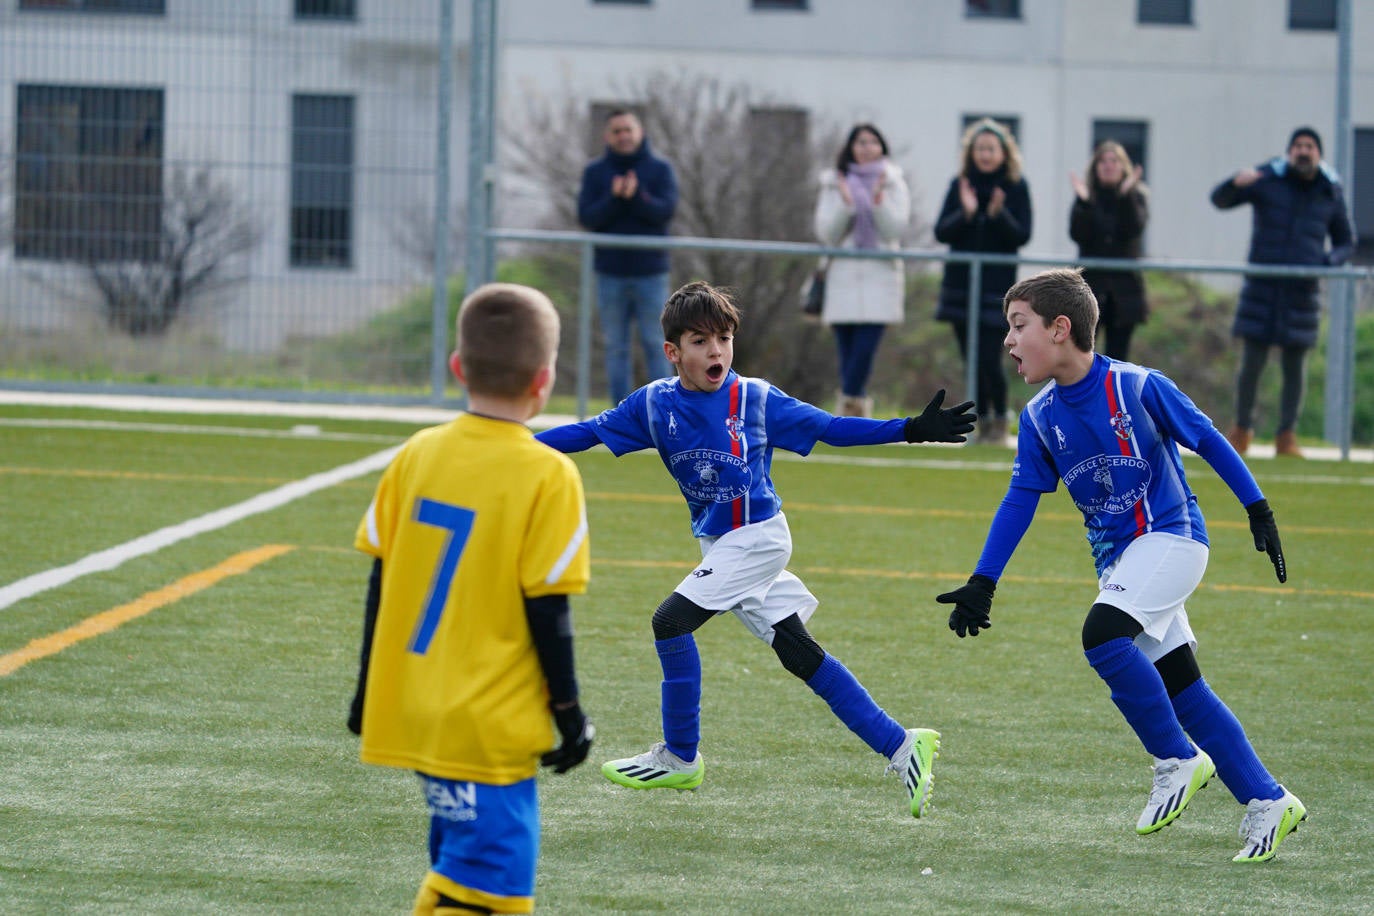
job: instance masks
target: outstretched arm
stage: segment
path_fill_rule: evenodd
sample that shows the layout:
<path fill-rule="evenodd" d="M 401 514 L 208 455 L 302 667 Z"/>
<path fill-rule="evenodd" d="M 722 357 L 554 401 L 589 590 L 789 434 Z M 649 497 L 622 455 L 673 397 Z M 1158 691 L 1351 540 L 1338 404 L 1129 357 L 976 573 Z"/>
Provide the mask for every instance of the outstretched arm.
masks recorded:
<path fill-rule="evenodd" d="M 833 417 L 818 439 L 825 444 L 842 447 L 848 446 L 893 443 L 945 442 L 954 443 L 966 441 L 966 433 L 972 431 L 976 418 L 972 412 L 973 402 L 967 401 L 950 408 L 941 408 L 946 391 L 941 388 L 919 416 L 886 420 L 877 420 L 853 417 Z"/>
<path fill-rule="evenodd" d="M 595 431 L 595 421 L 589 420 L 578 423 L 567 424 L 543 430 L 534 436 L 537 440 L 563 453 L 579 452 L 602 443 Z"/>
<path fill-rule="evenodd" d="M 980 630 L 990 628 L 990 610 L 996 583 L 1034 517 L 1040 495 L 1038 491 L 1013 486 L 1009 488 L 995 515 L 974 573 L 965 585 L 937 596 L 936 602 L 955 605 L 949 616 L 949 627 L 961 638 L 967 635 L 976 636 Z"/>
<path fill-rule="evenodd" d="M 1287 577 L 1286 563 L 1272 510 L 1253 476 L 1240 456 L 1220 432 L 1213 428 L 1199 439 L 1195 450 L 1219 475 L 1246 509 L 1256 550 L 1267 553 L 1279 582 L 1284 583 Z"/>

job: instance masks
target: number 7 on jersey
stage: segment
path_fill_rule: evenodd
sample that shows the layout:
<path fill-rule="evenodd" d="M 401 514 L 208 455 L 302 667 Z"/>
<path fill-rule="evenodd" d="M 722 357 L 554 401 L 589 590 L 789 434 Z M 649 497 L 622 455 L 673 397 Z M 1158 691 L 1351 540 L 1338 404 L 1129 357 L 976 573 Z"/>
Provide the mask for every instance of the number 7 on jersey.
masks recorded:
<path fill-rule="evenodd" d="M 438 528 L 448 532 L 442 548 L 422 611 L 407 650 L 419 655 L 425 654 L 434 635 L 447 600 L 457 566 L 471 531 L 475 513 L 469 509 L 424 498 L 416 498 L 413 518 L 418 523 Z"/>

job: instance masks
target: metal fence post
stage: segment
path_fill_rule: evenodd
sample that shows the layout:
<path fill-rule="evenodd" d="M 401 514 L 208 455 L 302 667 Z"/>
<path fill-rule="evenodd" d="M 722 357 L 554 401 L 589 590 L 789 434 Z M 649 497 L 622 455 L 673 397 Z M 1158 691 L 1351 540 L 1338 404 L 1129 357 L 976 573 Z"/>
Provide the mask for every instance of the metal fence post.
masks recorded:
<path fill-rule="evenodd" d="M 447 381 L 448 299 L 447 280 L 450 268 L 449 235 L 450 183 L 450 142 L 453 65 L 453 0 L 440 0 L 439 45 L 435 171 L 433 291 L 432 303 L 430 375 L 432 404 L 442 404 Z"/>
<path fill-rule="evenodd" d="M 1355 321 L 1354 316 L 1354 281 L 1342 277 L 1331 281 L 1329 285 L 1330 300 L 1327 341 L 1326 389 L 1324 399 L 1324 438 L 1338 446 L 1343 460 L 1348 460 L 1353 434 Z"/>
<path fill-rule="evenodd" d="M 593 293 L 594 261 L 594 246 L 589 241 L 581 245 L 579 296 L 577 368 L 577 416 L 579 421 L 587 418 L 590 386 L 591 320 Z"/>
<path fill-rule="evenodd" d="M 978 403 L 978 371 L 979 367 L 978 346 L 980 323 L 982 277 L 982 258 L 975 255 L 969 266 L 968 304 L 967 308 L 966 383 L 966 399 Z"/>

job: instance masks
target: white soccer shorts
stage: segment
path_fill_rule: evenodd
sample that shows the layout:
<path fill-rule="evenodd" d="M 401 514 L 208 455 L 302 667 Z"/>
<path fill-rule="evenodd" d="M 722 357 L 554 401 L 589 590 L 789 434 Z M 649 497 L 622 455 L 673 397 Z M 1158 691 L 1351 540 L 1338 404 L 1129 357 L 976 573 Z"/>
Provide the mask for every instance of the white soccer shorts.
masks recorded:
<path fill-rule="evenodd" d="M 1100 592 L 1095 601 L 1118 608 L 1140 623 L 1144 630 L 1134 642 L 1152 663 L 1184 644 L 1196 648 L 1196 638 L 1189 623 L 1185 603 L 1200 583 L 1208 561 L 1209 550 L 1206 544 L 1170 533 L 1149 532 L 1134 540 L 1115 563 L 1105 569 L 1099 580 Z"/>
<path fill-rule="evenodd" d="M 720 613 L 732 612 L 760 639 L 771 645 L 774 625 L 795 613 L 805 623 L 812 615 L 819 602 L 799 578 L 785 569 L 792 551 L 790 531 L 784 515 L 780 513 L 765 521 L 746 525 L 724 535 L 699 539 L 703 555 L 701 563 L 677 586 L 676 591 L 700 607 Z"/>

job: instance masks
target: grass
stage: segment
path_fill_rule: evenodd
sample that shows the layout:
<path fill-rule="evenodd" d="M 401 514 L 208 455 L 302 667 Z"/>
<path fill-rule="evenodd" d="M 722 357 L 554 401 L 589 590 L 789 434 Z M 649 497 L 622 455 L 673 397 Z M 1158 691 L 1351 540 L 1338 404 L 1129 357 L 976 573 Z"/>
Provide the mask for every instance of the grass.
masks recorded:
<path fill-rule="evenodd" d="M 655 457 L 581 454 L 595 557 L 591 592 L 575 602 L 583 700 L 600 730 L 591 763 L 563 777 L 540 777 L 544 827 L 538 890 L 540 912 L 583 913 L 1225 912 L 1279 909 L 1366 913 L 1374 834 L 1368 804 L 1373 586 L 1368 465 L 1256 461 L 1256 473 L 1277 513 L 1292 576 L 1282 588 L 1250 542 L 1242 509 L 1202 463 L 1187 459 L 1214 543 L 1207 578 L 1189 606 L 1207 679 L 1238 714 L 1269 768 L 1308 803 L 1310 820 L 1267 866 L 1233 866 L 1241 808 L 1215 780 L 1174 827 L 1142 839 L 1132 829 L 1149 784 L 1148 761 L 1082 657 L 1077 630 L 1095 592 L 1080 519 L 1061 493 L 1049 496 L 999 588 L 991 631 L 975 640 L 955 640 L 933 596 L 966 577 L 1006 482 L 1007 450 L 896 448 L 832 450 L 774 465 L 795 538 L 794 568 L 823 602 L 810 628 L 902 722 L 942 730 L 933 815 L 910 819 L 900 783 L 737 623 L 725 617 L 702 629 L 706 782 L 696 793 L 630 792 L 601 779 L 595 762 L 643 750 L 658 735 L 658 675 L 647 618 L 695 557 L 684 507 Z M 0 913 L 406 913 L 425 865 L 425 817 L 412 776 L 361 764 L 342 719 L 353 682 L 367 561 L 349 546 L 376 477 L 369 474 L 0 609 L 0 656 L 268 543 L 289 551 L 0 678 Z M 409 433 L 404 425 L 320 420 L 323 436 L 290 435 L 293 418 L 162 416 L 0 407 L 0 498 L 9 535 L 0 563 L 0 586 L 386 448 Z M 116 421 L 112 428 L 51 425 L 52 421 Z"/>

